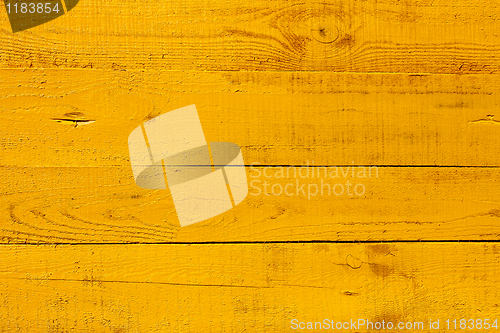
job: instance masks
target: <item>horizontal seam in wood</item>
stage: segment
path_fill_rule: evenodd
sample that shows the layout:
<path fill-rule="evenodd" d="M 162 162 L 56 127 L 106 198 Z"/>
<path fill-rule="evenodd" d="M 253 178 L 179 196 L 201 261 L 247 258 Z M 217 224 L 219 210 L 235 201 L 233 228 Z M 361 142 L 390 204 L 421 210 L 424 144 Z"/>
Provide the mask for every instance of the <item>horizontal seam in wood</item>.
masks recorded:
<path fill-rule="evenodd" d="M 314 240 L 294 241 L 229 241 L 225 242 L 221 241 L 191 242 L 130 242 L 116 243 L 118 242 L 108 243 L 68 243 L 63 242 L 57 243 L 27 243 L 0 243 L 0 246 L 105 246 L 128 245 L 257 245 L 280 244 L 333 244 L 387 244 L 424 243 L 500 243 L 500 239 L 486 240 L 452 240 L 446 239 L 448 240 L 357 240 L 347 241 Z"/>

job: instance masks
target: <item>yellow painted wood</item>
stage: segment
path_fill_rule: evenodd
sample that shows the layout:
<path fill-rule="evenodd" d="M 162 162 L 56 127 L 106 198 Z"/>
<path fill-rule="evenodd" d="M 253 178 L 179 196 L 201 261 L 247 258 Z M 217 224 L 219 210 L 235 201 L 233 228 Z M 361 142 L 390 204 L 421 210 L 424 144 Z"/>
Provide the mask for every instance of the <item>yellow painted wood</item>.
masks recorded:
<path fill-rule="evenodd" d="M 83 0 L 65 16 L 24 32 L 12 34 L 2 5 L 0 14 L 0 244 L 0 332 L 290 332 L 292 318 L 302 321 L 367 319 L 371 321 L 424 322 L 427 332 L 429 319 L 498 319 L 499 247 L 495 242 L 499 234 L 499 95 L 500 7 L 493 1 L 407 0 L 325 1 L 221 1 Z M 162 113 L 196 103 L 207 141 L 231 141 L 241 146 L 246 164 L 261 163 L 261 168 L 247 170 L 251 194 L 241 205 L 223 215 L 180 229 L 169 192 L 145 190 L 135 186 L 128 160 L 127 135 L 141 123 Z M 335 166 L 377 166 L 377 178 L 278 177 L 282 166 Z M 272 191 L 297 182 L 317 185 L 322 179 L 332 185 L 348 181 L 365 186 L 363 195 L 274 195 Z M 341 241 L 385 241 L 379 244 L 337 244 Z M 265 180 L 270 183 L 266 191 L 253 196 Z M 254 177 L 257 170 L 273 175 Z"/>
<path fill-rule="evenodd" d="M 140 242 L 273 241 L 328 240 L 335 241 L 398 240 L 497 240 L 499 231 L 500 168 L 378 168 L 378 178 L 343 177 L 335 178 L 295 178 L 292 169 L 288 178 L 275 177 L 276 173 L 287 171 L 278 167 L 266 168 L 265 173 L 274 177 L 266 178 L 263 169 L 248 169 L 250 192 L 244 202 L 226 213 L 181 229 L 169 190 L 149 190 L 140 188 L 135 184 L 128 167 L 28 167 L 2 167 L 0 171 L 1 196 L 0 207 L 0 232 L 3 242 L 29 243 L 103 243 Z M 351 183 L 349 196 L 347 182 Z M 296 167 L 297 172 L 306 173 Z"/>
<path fill-rule="evenodd" d="M 500 125 L 500 77 L 496 75 L 442 75 L 374 74 L 298 73 L 186 72 L 171 71 L 141 72 L 86 70 L 2 70 L 0 86 L 0 108 L 2 165 L 25 166 L 129 166 L 127 140 L 132 130 L 151 117 L 188 105 L 196 103 L 207 141 L 218 142 L 233 142 L 241 146 L 246 164 L 258 162 L 264 165 L 364 165 L 418 165 L 499 166 Z"/>
<path fill-rule="evenodd" d="M 0 64 L 1 68 L 58 68 L 172 70 L 293 70 L 315 70 L 360 72 L 451 73 L 498 73 L 500 64 L 497 56 L 500 48 L 499 23 L 500 7 L 493 1 L 408 0 L 326 1 L 251 1 L 185 0 L 181 1 L 127 0 L 115 1 L 82 1 L 68 14 L 49 23 L 21 33 L 12 34 L 3 7 L 0 16 L 0 43 L 1 47 Z"/>
<path fill-rule="evenodd" d="M 497 75 L 429 75 L 385 74 L 164 72 L 152 73 L 91 70 L 4 70 L 0 85 L 2 136 L 0 234 L 6 242 L 86 243 L 281 240 L 432 240 L 473 239 L 492 240 L 498 238 L 499 180 L 498 122 L 495 117 L 500 87 Z M 199 224 L 180 229 L 169 191 L 144 190 L 135 185 L 128 159 L 127 138 L 131 130 L 149 118 L 192 103 L 197 104 L 207 141 L 234 142 L 242 147 L 250 189 L 248 199 L 232 211 Z M 377 172 L 370 177 L 351 173 L 352 166 L 375 165 Z M 294 174 L 306 165 L 315 166 L 319 176 Z M 357 195 L 348 195 L 347 181 L 358 187 Z M 278 165 L 293 166 L 289 175 L 275 174 L 285 169 Z M 322 182 L 330 184 L 321 195 Z M 326 174 L 321 165 L 331 166 Z M 330 177 L 335 169 L 338 177 Z M 249 168 L 258 163 L 261 168 Z"/>
<path fill-rule="evenodd" d="M 301 321 L 321 321 L 325 319 L 344 321 L 361 318 L 375 322 L 410 322 L 424 321 L 428 333 L 428 319 L 438 320 L 470 318 L 475 319 L 498 318 L 499 246 L 495 244 L 453 244 L 447 243 L 425 244 L 291 244 L 181 245 L 49 246 L 0 246 L 0 292 L 2 303 L 0 307 L 0 331 L 47 332 L 75 331 L 118 332 L 291 332 L 291 320 L 295 318 Z M 375 330 L 350 330 L 346 332 L 362 332 Z"/>

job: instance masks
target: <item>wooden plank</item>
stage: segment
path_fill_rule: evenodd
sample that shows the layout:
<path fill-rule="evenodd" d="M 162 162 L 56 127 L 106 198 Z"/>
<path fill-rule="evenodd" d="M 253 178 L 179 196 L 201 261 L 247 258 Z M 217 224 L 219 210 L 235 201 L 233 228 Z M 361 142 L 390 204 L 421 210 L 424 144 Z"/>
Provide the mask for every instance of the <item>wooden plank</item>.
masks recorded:
<path fill-rule="evenodd" d="M 291 332 L 291 319 L 305 322 L 329 320 L 344 321 L 363 319 L 373 322 L 423 322 L 427 333 L 429 320 L 440 319 L 441 331 L 461 331 L 443 329 L 445 319 L 497 319 L 500 314 L 498 306 L 500 275 L 498 264 L 500 247 L 496 244 L 463 243 L 403 244 L 267 244 L 196 245 L 56 246 L 1 246 L 0 253 L 2 268 L 0 275 L 0 293 L 2 300 L 0 311 L 0 332 L 23 331 L 54 332 L 66 331 L 131 332 Z M 351 332 L 366 332 L 374 330 L 358 329 L 345 330 Z"/>
<path fill-rule="evenodd" d="M 498 121 L 494 118 L 500 87 L 497 75 L 442 75 L 302 73 L 136 72 L 67 70 L 3 70 L 0 85 L 1 181 L 0 227 L 4 242 L 36 242 L 61 243 L 172 242 L 300 240 L 397 240 L 498 239 L 499 151 Z M 131 130 L 156 115 L 193 103 L 197 104 L 207 141 L 233 142 L 241 146 L 247 167 L 257 162 L 261 169 L 246 169 L 251 191 L 246 201 L 232 211 L 191 227 L 179 229 L 176 214 L 168 191 L 143 190 L 135 185 L 128 159 L 127 137 Z M 331 166 L 321 177 L 275 174 L 285 169 L 279 165 L 296 166 L 290 170 L 296 173 L 301 166 L 315 166 L 317 172 L 324 173 L 323 165 Z M 377 177 L 360 177 L 349 173 L 353 165 L 377 165 Z M 347 181 L 361 185 L 358 196 L 348 196 Z M 323 182 L 330 184 L 330 193 L 310 193 Z M 288 184 L 294 195 L 272 195 L 284 190 Z M 258 171 L 267 173 L 255 178 Z M 338 177 L 329 176 L 335 169 Z M 270 184 L 264 193 L 265 180 Z"/>
<path fill-rule="evenodd" d="M 495 1 L 411 0 L 402 2 L 397 0 L 334 1 L 265 1 L 221 0 L 201 1 L 196 0 L 174 1 L 133 0 L 111 1 L 82 1 L 68 14 L 51 22 L 13 35 L 3 8 L 0 20 L 0 68 L 60 68 L 168 70 L 198 70 L 299 71 L 303 70 L 349 72 L 459 73 L 499 73 L 500 64 L 497 55 L 500 50 L 499 22 L 500 8 Z"/>
<path fill-rule="evenodd" d="M 243 157 L 248 165 L 258 162 L 264 165 L 414 165 L 499 166 L 500 157 L 499 114 L 500 77 L 496 75 L 433 75 L 304 73 L 186 72 L 141 72 L 66 70 L 2 70 L 0 76 L 0 132 L 1 164 L 15 166 L 129 166 L 127 140 L 130 132 L 146 120 L 163 113 L 196 103 L 207 141 L 232 142 L 242 147 Z"/>
<path fill-rule="evenodd" d="M 388 167 L 367 171 L 364 178 L 362 169 L 357 167 L 353 178 L 351 169 L 329 168 L 309 168 L 309 177 L 305 177 L 307 168 L 287 169 L 279 167 L 247 168 L 247 175 L 250 187 L 249 195 L 239 206 L 221 215 L 181 229 L 169 190 L 147 190 L 136 186 L 129 167 L 37 167 L 33 168 L 3 167 L 0 171 L 0 235 L 2 243 L 150 243 L 183 242 L 281 241 L 327 240 L 331 241 L 444 240 L 495 240 L 499 238 L 500 168 L 434 168 Z M 340 173 L 338 178 L 329 177 L 335 172 Z"/>
<path fill-rule="evenodd" d="M 498 319 L 499 249 L 499 234 L 499 101 L 499 7 L 495 2 L 438 0 L 290 1 L 221 1 L 83 0 L 69 14 L 28 31 L 12 34 L 2 8 L 0 13 L 0 135 L 0 332 L 293 332 L 291 319 L 306 322 L 324 321 L 423 322 L 424 331 L 429 331 L 429 320 L 441 322 L 440 331 L 465 331 L 445 327 L 445 319 Z M 207 140 L 233 142 L 242 147 L 251 193 L 243 203 L 223 215 L 180 229 L 169 190 L 144 190 L 135 185 L 128 160 L 127 137 L 131 130 L 150 118 L 189 104 L 197 105 Z M 329 193 L 320 193 L 323 183 L 330 185 Z M 370 332 L 361 327 L 345 331 Z M 367 244 L 337 244 L 362 241 Z"/>

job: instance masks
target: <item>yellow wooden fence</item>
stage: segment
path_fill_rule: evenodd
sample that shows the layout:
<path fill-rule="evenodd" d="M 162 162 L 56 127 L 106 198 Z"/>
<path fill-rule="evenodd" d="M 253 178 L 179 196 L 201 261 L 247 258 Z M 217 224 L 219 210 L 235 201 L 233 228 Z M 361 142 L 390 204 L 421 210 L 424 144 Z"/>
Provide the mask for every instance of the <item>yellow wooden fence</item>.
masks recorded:
<path fill-rule="evenodd" d="M 5 9 L 0 7 L 0 332 L 309 332 L 322 330 L 294 329 L 294 323 L 367 321 L 390 323 L 424 323 L 424 328 L 411 331 L 470 331 L 469 320 L 474 320 L 473 331 L 485 331 L 485 319 L 492 325 L 500 315 L 500 201 L 500 5 L 494 1 L 420 0 L 277 1 L 207 0 L 83 0 L 65 15 L 33 29 L 12 33 Z M 195 103 L 208 141 L 234 142 L 242 148 L 250 188 L 248 198 L 230 212 L 181 229 L 169 190 L 147 190 L 136 186 L 130 167 L 127 139 L 130 132 L 149 118 Z M 363 195 L 295 191 L 293 196 L 277 192 L 298 181 L 307 184 L 362 184 Z M 325 172 L 321 176 L 280 175 L 286 168 Z M 347 332 L 379 331 L 362 326 L 342 329 Z M 431 330 L 429 322 L 440 320 L 439 330 Z M 356 173 L 364 168 L 374 173 L 364 177 Z M 347 176 L 327 177 L 333 171 Z"/>

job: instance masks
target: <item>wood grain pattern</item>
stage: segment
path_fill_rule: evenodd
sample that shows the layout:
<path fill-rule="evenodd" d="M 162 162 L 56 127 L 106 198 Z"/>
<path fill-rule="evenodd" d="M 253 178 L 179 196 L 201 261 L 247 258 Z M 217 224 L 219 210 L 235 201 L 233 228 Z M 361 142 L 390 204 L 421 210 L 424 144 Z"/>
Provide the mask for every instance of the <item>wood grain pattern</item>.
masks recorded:
<path fill-rule="evenodd" d="M 479 1 L 384 0 L 350 1 L 247 1 L 240 0 L 220 1 L 185 0 L 181 1 L 125 0 L 119 1 L 82 1 L 69 13 L 53 22 L 22 33 L 12 34 L 6 16 L 1 14 L 0 29 L 0 68 L 59 68 L 169 70 L 304 71 L 438 73 L 499 73 L 500 64 L 497 55 L 500 50 L 499 24 L 500 8 L 495 2 Z"/>
<path fill-rule="evenodd" d="M 499 319 L 500 146 L 500 60 L 500 6 L 493 1 L 407 0 L 250 1 L 236 0 L 221 1 L 83 0 L 69 13 L 54 21 L 14 35 L 0 5 L 0 332 L 290 332 L 292 318 L 302 321 L 366 319 L 381 322 L 424 322 L 427 333 L 429 320 Z M 135 186 L 128 159 L 127 139 L 129 132 L 148 119 L 189 104 L 196 104 L 207 140 L 237 143 L 242 149 L 251 188 L 247 199 L 226 214 L 180 229 L 169 191 L 147 190 Z M 272 194 L 298 181 L 302 184 L 364 184 L 364 195 Z M 285 166 L 298 168 L 309 165 L 319 172 L 359 166 L 377 167 L 377 177 L 355 178 L 348 168 L 338 178 L 278 176 Z"/>
<path fill-rule="evenodd" d="M 500 77 L 495 75 L 438 75 L 299 73 L 167 72 L 59 70 L 3 70 L 0 85 L 0 120 L 2 124 L 0 142 L 2 150 L 1 164 L 15 166 L 129 166 L 127 140 L 130 132 L 146 120 L 161 114 L 187 105 L 196 104 L 207 140 L 214 142 L 233 142 L 241 146 L 246 164 L 281 165 L 378 165 L 499 166 L 500 114 Z"/>
<path fill-rule="evenodd" d="M 336 321 L 348 321 L 362 318 L 372 321 L 410 322 L 423 321 L 427 333 L 429 319 L 436 320 L 470 318 L 498 318 L 499 246 L 494 244 L 401 244 L 307 244 L 183 245 L 61 246 L 0 246 L 1 269 L 0 276 L 0 294 L 3 302 L 0 308 L 0 332 L 20 331 L 59 332 L 66 331 L 109 332 L 292 332 L 290 321 L 294 318 L 304 321 L 321 321 L 326 318 Z M 347 332 L 368 332 L 373 330 L 360 329 Z"/>
<path fill-rule="evenodd" d="M 447 75 L 415 76 L 403 74 L 255 73 L 251 74 L 162 72 L 156 73 L 71 70 L 5 70 L 0 84 L 2 149 L 0 224 L 3 242 L 80 243 L 246 241 L 328 240 L 341 241 L 376 240 L 498 240 L 499 181 L 498 122 L 494 117 L 499 89 L 498 77 L 490 75 L 451 76 Z M 190 227 L 180 229 L 169 192 L 144 190 L 135 185 L 128 159 L 127 137 L 131 130 L 149 118 L 190 103 L 197 103 L 207 140 L 233 142 L 241 146 L 247 166 L 259 162 L 261 169 L 246 169 L 251 191 L 245 202 L 231 212 Z M 281 177 L 275 173 L 284 169 L 278 165 L 292 165 L 296 173 L 304 165 L 329 165 L 328 174 L 340 164 L 347 176 L 325 177 L 326 168 L 316 167 L 322 176 L 304 178 L 294 173 Z M 350 174 L 351 165 L 377 165 L 377 177 L 362 178 Z M 363 196 L 347 195 L 346 181 L 363 185 Z M 330 184 L 331 190 L 320 193 L 321 181 Z M 337 183 L 344 187 L 342 196 L 333 194 Z M 283 192 L 290 183 L 291 197 Z"/>
<path fill-rule="evenodd" d="M 133 243 L 263 241 L 292 241 L 315 240 L 345 241 L 420 240 L 495 240 L 499 238 L 500 198 L 500 168 L 378 168 L 379 176 L 370 178 L 343 177 L 337 178 L 295 178 L 292 170 L 289 177 L 265 177 L 262 168 L 247 171 L 251 191 L 243 203 L 226 213 L 188 227 L 180 228 L 169 190 L 146 190 L 136 186 L 129 167 L 50 167 L 36 168 L 4 167 L 0 170 L 1 197 L 0 210 L 0 235 L 3 243 Z M 276 167 L 265 170 L 268 175 L 274 175 L 282 169 Z M 356 189 L 357 195 L 354 187 L 360 183 L 364 187 Z M 347 182 L 352 184 L 349 196 Z"/>

